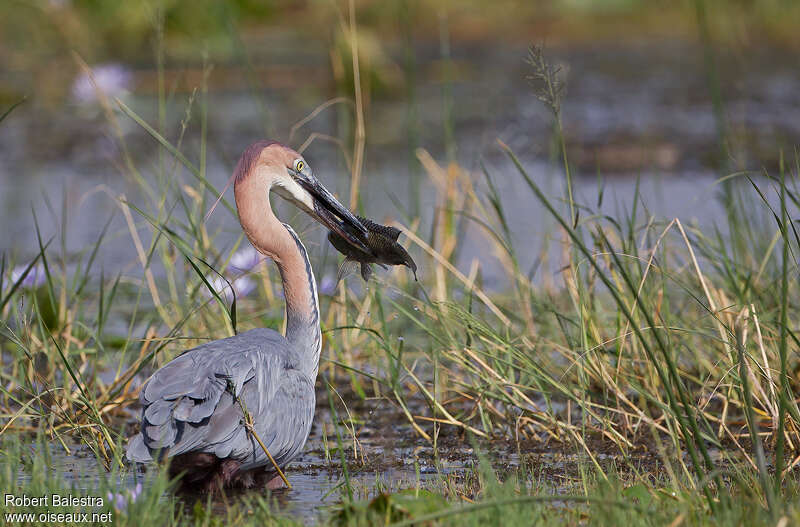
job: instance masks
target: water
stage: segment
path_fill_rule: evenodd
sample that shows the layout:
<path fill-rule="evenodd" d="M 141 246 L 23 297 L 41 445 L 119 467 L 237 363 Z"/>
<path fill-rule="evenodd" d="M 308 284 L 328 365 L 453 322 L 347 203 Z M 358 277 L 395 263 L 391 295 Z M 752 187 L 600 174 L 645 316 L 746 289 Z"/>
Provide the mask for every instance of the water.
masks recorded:
<path fill-rule="evenodd" d="M 447 478 L 457 487 L 480 461 L 475 450 L 461 440 L 440 446 L 438 451 L 439 467 L 434 466 L 433 448 L 415 437 L 409 426 L 405 424 L 386 426 L 386 422 L 402 423 L 400 416 L 388 411 L 375 413 L 376 428 L 365 426 L 358 431 L 357 457 L 353 455 L 352 437 L 342 429 L 351 487 L 355 501 L 369 500 L 380 494 L 415 488 L 441 490 Z M 293 488 L 272 491 L 270 496 L 275 506 L 274 511 L 311 524 L 336 512 L 346 497 L 345 482 L 341 472 L 338 452 L 332 451 L 327 459 L 318 423 L 329 419 L 328 414 L 318 418 L 303 454 L 289 465 L 285 473 Z M 520 445 L 494 440 L 491 444 L 479 443 L 478 450 L 489 457 L 495 470 L 501 473 L 523 466 L 534 467 L 535 479 L 522 481 L 528 486 L 537 485 L 551 495 L 567 495 L 581 490 L 581 467 L 591 463 L 587 455 L 571 446 L 528 441 Z M 85 447 L 78 447 L 71 456 L 59 451 L 53 452 L 51 468 L 88 497 L 97 495 L 96 483 L 102 476 L 104 470 Z M 659 478 L 664 473 L 656 448 L 628 452 L 625 460 Z M 260 488 L 244 491 L 228 491 L 228 499 L 216 499 L 212 503 L 215 512 L 224 516 L 227 507 L 236 504 L 236 496 L 258 494 L 266 496 L 268 491 Z M 604 453 L 605 448 L 590 444 L 594 459 L 609 470 L 621 470 L 623 458 L 617 454 Z M 133 489 L 143 476 L 128 471 L 117 491 L 125 495 L 124 488 Z M 723 464 L 740 457 L 737 452 L 722 452 L 715 449 L 710 453 L 717 463 Z M 194 496 L 183 497 L 186 513 L 191 514 Z M 685 462 L 689 462 L 688 453 L 680 452 Z M 20 483 L 30 477 L 20 473 Z"/>
<path fill-rule="evenodd" d="M 369 499 L 381 492 L 391 492 L 409 488 L 427 488 L 433 486 L 443 477 L 464 472 L 471 466 L 471 461 L 465 462 L 463 457 L 471 454 L 472 448 L 464 447 L 448 453 L 454 457 L 449 462 L 447 450 L 443 450 L 444 459 L 440 472 L 432 466 L 430 447 L 421 449 L 384 447 L 381 440 L 360 439 L 359 444 L 359 460 L 368 460 L 364 465 L 353 459 L 352 449 L 348 449 L 346 454 L 350 473 L 350 484 L 356 499 Z M 326 460 L 321 438 L 312 436 L 303 454 L 290 465 L 286 474 L 293 488 L 273 491 L 271 495 L 278 506 L 276 510 L 311 523 L 340 506 L 342 498 L 346 493 L 340 467 L 338 454 L 334 452 L 332 460 Z M 53 451 L 51 468 L 86 496 L 97 496 L 97 482 L 102 476 L 105 470 L 85 447 L 78 447 L 68 456 L 60 450 Z M 124 489 L 133 489 L 143 476 L 128 470 L 119 484 L 118 492 L 124 494 Z M 213 506 L 222 514 L 229 501 L 218 499 Z M 266 490 L 255 489 L 246 491 L 231 491 L 231 495 L 244 492 L 267 494 Z M 20 484 L 31 477 L 22 472 L 19 477 Z M 187 497 L 185 503 L 189 513 L 192 507 L 191 498 Z M 147 470 L 157 470 L 153 466 Z"/>
<path fill-rule="evenodd" d="M 707 226 L 723 217 L 713 183 L 718 174 L 718 137 L 699 47 L 667 40 L 619 47 L 611 44 L 552 48 L 549 55 L 566 67 L 568 87 L 563 113 L 578 202 L 612 215 L 631 207 L 636 176 L 641 176 L 641 196 L 652 214 Z M 124 172 L 119 148 L 100 108 L 69 101 L 55 110 L 25 104 L 0 126 L 0 249 L 22 260 L 31 257 L 37 246 L 31 209 L 36 210 L 44 239 L 59 235 L 66 217 L 64 246 L 71 254 L 93 244 L 108 217 L 115 216 L 99 260 L 104 267 L 140 273 L 129 233 L 117 200 L 122 194 L 141 207 L 150 202 Z M 453 49 L 456 76 L 451 86 L 456 157 L 482 191 L 481 161 L 489 168 L 512 220 L 512 231 L 523 267 L 535 263 L 553 224 L 495 143 L 498 138 L 510 145 L 550 197 L 563 196 L 563 172 L 552 149 L 551 120 L 545 107 L 530 93 L 524 48 L 460 46 Z M 436 48 L 419 46 L 416 100 L 377 95 L 370 103 L 367 116 L 367 150 L 363 189 L 365 213 L 378 219 L 404 217 L 391 198 L 410 211 L 421 210 L 423 234 L 438 202 L 434 187 L 416 166 L 415 145 L 409 143 L 409 125 L 417 136 L 416 144 L 427 149 L 439 163 L 446 164 L 441 82 L 431 69 L 438 59 Z M 734 57 L 721 52 L 719 64 L 732 157 L 725 162 L 729 169 L 773 167 L 780 147 L 794 144 L 800 135 L 800 77 L 790 56 L 780 50 L 755 48 Z M 209 99 L 208 172 L 211 182 L 222 189 L 243 146 L 268 134 L 286 141 L 289 127 L 330 96 L 330 85 L 319 73 L 327 51 L 306 48 L 292 75 L 318 79 L 298 93 L 289 77 L 257 95 L 268 112 L 262 115 L 253 96 L 238 85 L 213 89 Z M 152 183 L 164 165 L 174 185 L 194 182 L 168 154 L 160 158 L 154 140 L 124 115 L 116 116 L 130 152 L 143 176 Z M 486 237 L 480 227 L 469 224 L 457 263 L 464 272 L 477 257 L 488 288 L 503 288 L 503 269 L 488 251 Z M 330 143 L 317 142 L 305 153 L 323 182 L 341 196 L 348 196 L 349 176 L 341 153 Z M 299 227 L 317 265 L 323 253 L 330 253 L 323 229 L 295 211 L 283 208 L 283 217 Z M 210 220 L 212 229 L 222 229 L 216 243 L 222 247 L 231 245 L 240 232 L 235 218 L 221 208 Z M 296 147 L 313 131 L 336 134 L 336 110 L 328 110 L 299 130 L 290 143 Z M 167 137 L 175 143 L 189 94 L 178 90 L 167 106 Z M 148 122 L 157 123 L 156 100 L 142 88 L 127 96 L 126 102 Z M 196 162 L 199 145 L 198 108 L 196 104 L 182 146 L 188 157 Z M 597 208 L 597 172 L 606 179 L 604 206 Z M 134 87 L 152 77 L 152 71 L 136 69 Z M 412 202 L 415 177 L 420 179 L 419 206 Z M 139 231 L 147 241 L 149 228 L 141 220 Z"/>

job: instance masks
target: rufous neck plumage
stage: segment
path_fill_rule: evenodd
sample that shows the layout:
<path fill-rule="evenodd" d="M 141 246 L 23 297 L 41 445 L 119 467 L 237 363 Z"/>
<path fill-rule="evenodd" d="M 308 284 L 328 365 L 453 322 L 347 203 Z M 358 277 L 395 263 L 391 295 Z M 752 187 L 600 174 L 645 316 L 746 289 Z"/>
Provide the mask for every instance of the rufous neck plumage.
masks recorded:
<path fill-rule="evenodd" d="M 298 369 L 308 370 L 309 375 L 316 377 L 321 343 L 317 289 L 313 273 L 305 248 L 291 227 L 280 222 L 273 212 L 269 197 L 271 189 L 280 184 L 285 174 L 286 161 L 283 156 L 299 155 L 285 148 L 277 149 L 262 146 L 258 153 L 245 152 L 236 169 L 234 191 L 240 223 L 251 244 L 261 253 L 275 261 L 282 279 L 286 306 L 287 327 L 285 336 L 297 353 L 296 359 Z"/>

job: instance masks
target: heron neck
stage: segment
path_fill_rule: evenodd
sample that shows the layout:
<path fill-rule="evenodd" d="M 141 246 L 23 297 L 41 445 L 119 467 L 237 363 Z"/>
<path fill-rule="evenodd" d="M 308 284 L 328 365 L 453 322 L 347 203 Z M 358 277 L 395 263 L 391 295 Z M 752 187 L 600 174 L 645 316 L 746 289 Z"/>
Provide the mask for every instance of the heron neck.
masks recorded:
<path fill-rule="evenodd" d="M 317 288 L 312 268 L 305 248 L 297 235 L 289 225 L 282 224 L 293 240 L 296 249 L 290 256 L 276 260 L 282 280 L 286 302 L 286 331 L 285 335 L 295 352 L 295 357 L 290 358 L 290 365 L 308 374 L 311 379 L 315 379 L 317 375 L 321 348 L 321 337 Z"/>
<path fill-rule="evenodd" d="M 317 374 L 321 347 L 321 341 L 317 287 L 305 247 L 290 226 L 282 223 L 275 216 L 271 208 L 268 195 L 271 184 L 259 183 L 256 178 L 250 178 L 235 185 L 236 202 L 241 225 L 252 245 L 261 253 L 273 259 L 278 267 L 282 280 L 286 305 L 286 338 L 291 345 L 291 356 L 287 358 L 289 367 L 295 368 L 315 379 Z"/>

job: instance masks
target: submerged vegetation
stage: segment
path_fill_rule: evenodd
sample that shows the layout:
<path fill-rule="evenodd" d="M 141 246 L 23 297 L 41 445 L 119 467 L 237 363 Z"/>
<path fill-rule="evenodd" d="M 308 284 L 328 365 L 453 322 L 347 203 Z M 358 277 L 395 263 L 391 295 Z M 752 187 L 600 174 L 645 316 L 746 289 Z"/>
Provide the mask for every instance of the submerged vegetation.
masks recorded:
<path fill-rule="evenodd" d="M 474 173 L 452 158 L 443 166 L 422 148 L 415 153 L 437 197 L 431 225 L 397 210 L 421 275 L 418 283 L 402 270 L 380 275 L 378 287 L 350 288 L 346 281 L 320 288 L 325 340 L 318 389 L 318 438 L 326 469 L 336 474 L 338 503 L 316 520 L 333 525 L 513 525 L 790 525 L 800 523 L 800 444 L 798 299 L 800 295 L 797 268 L 800 159 L 791 150 L 781 154 L 778 171 L 721 173 L 717 182 L 727 215 L 712 231 L 651 214 L 636 191 L 631 207 L 612 217 L 601 211 L 605 194 L 601 179 L 594 196 L 576 194 L 560 110 L 566 91 L 561 73 L 538 47 L 530 49 L 529 74 L 536 95 L 551 112 L 558 163 L 563 169 L 563 192 L 551 196 L 505 143 Z M 208 92 L 205 76 L 188 102 L 178 136 L 171 139 L 120 100 L 97 94 L 122 156 L 124 174 L 141 188 L 141 201 L 108 193 L 128 228 L 123 233 L 109 230 L 110 219 L 94 245 L 69 254 L 63 238 L 69 227 L 65 211 L 60 239 L 44 239 L 37 210 L 31 214 L 39 253 L 24 262 L 0 255 L 0 350 L 3 360 L 0 394 L 0 485 L 19 494 L 71 493 L 107 496 L 103 510 L 114 511 L 114 524 L 260 525 L 304 523 L 280 511 L 280 495 L 253 493 L 190 503 L 173 496 L 163 470 L 140 473 L 124 462 L 124 441 L 134 426 L 138 387 L 151 371 L 193 345 L 258 326 L 281 328 L 283 313 L 279 275 L 243 252 L 245 237 L 222 245 L 217 215 L 236 213 L 228 199 L 207 222 L 204 215 L 219 194 L 206 171 Z M 354 475 L 374 470 L 359 437 L 375 411 L 405 424 L 395 442 L 413 446 L 416 478 L 400 489 L 378 480 L 368 489 Z M 522 261 L 512 235 L 514 211 L 507 209 L 497 188 L 514 177 L 547 212 L 550 231 L 538 262 Z M 352 104 L 338 104 L 346 117 L 343 136 L 335 139 L 351 175 L 351 207 L 375 215 L 359 198 L 365 137 L 358 53 L 351 53 Z M 467 224 L 481 231 L 486 249 L 501 263 L 506 288 L 485 287 L 481 261 L 475 260 L 465 275 L 456 265 Z M 119 124 L 123 120 L 143 128 L 161 150 L 154 179 L 134 161 Z M 138 268 L 112 272 L 96 263 L 108 237 L 127 237 Z M 53 454 L 93 457 L 105 469 L 86 478 L 51 471 Z M 352 2 L 341 23 L 352 47 L 357 45 Z M 199 120 L 200 150 L 184 148 L 184 133 Z M 468 449 L 456 470 L 445 469 L 455 449 Z M 421 477 L 422 460 L 433 467 L 434 477 Z M 314 262 L 316 270 L 335 265 L 327 260 Z M 0 504 L 2 513 L 21 509 Z"/>

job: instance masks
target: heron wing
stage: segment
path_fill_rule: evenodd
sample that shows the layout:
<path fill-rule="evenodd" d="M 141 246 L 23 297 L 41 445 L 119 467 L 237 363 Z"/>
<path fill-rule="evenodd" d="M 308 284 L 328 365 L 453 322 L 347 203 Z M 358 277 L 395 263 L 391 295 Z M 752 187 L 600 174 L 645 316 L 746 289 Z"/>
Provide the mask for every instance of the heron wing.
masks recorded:
<path fill-rule="evenodd" d="M 282 467 L 299 454 L 309 434 L 313 419 L 315 403 L 313 380 L 298 370 L 285 370 L 273 395 L 269 400 L 258 398 L 254 392 L 246 389 L 245 396 L 249 410 L 253 405 L 261 405 L 254 413 L 254 424 L 255 432 L 277 464 Z M 262 466 L 269 467 L 271 463 L 261 447 L 249 433 L 244 447 L 238 441 L 231 452 L 231 456 L 242 461 L 241 471 Z"/>
<path fill-rule="evenodd" d="M 270 329 L 256 329 L 232 337 L 207 343 L 184 353 L 157 371 L 143 386 L 140 397 L 143 408 L 141 437 L 132 439 L 128 449 L 128 458 L 137 461 L 150 461 L 153 453 L 160 450 L 164 455 L 173 456 L 194 450 L 211 451 L 230 449 L 226 443 L 236 443 L 243 430 L 241 409 L 235 405 L 235 398 L 250 390 L 248 386 L 257 378 L 257 391 L 265 401 L 270 399 L 278 389 L 281 372 L 284 368 L 289 345 L 283 336 Z"/>

